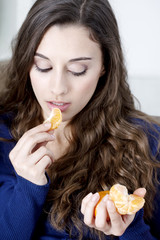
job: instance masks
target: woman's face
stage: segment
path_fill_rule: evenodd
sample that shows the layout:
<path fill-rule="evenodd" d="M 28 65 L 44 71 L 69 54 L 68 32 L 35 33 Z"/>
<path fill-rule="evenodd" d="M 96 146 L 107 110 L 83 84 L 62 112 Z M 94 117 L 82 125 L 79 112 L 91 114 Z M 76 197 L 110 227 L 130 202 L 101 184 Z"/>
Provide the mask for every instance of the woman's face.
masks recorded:
<path fill-rule="evenodd" d="M 87 29 L 81 26 L 69 25 L 65 26 L 55 25 L 47 31 L 39 45 L 34 58 L 34 63 L 30 71 L 30 77 L 33 90 L 43 112 L 44 118 L 48 117 L 52 108 L 57 107 L 62 110 L 63 121 L 68 121 L 83 109 L 89 101 L 94 93 L 100 76 L 102 75 L 103 68 L 102 53 L 99 45 L 95 42 L 91 40 L 89 32 Z"/>

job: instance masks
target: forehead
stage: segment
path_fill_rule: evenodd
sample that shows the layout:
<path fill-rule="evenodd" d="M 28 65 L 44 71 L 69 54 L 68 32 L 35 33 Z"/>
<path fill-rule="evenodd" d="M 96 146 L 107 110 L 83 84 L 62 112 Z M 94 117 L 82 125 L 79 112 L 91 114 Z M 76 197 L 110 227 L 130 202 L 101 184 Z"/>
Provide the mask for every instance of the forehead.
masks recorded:
<path fill-rule="evenodd" d="M 80 55 L 84 53 L 93 54 L 97 53 L 101 54 L 101 49 L 99 44 L 91 38 L 91 35 L 90 30 L 82 26 L 76 25 L 55 25 L 51 27 L 50 27 L 45 34 L 42 39 L 38 47 L 38 52 L 43 52 L 43 54 L 48 54 L 50 55 L 52 51 L 56 54 L 57 52 L 63 54 L 67 53 L 76 54 L 80 54 Z"/>

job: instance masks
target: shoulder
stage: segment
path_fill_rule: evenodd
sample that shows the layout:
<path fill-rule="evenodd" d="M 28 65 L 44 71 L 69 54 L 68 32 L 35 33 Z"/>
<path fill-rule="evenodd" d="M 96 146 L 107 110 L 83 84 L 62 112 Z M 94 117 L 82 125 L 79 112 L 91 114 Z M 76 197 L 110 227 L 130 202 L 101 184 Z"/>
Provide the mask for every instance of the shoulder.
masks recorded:
<path fill-rule="evenodd" d="M 0 138 L 11 139 L 12 139 L 12 136 L 10 130 L 11 125 L 13 117 L 13 114 L 11 113 L 6 113 L 8 114 L 4 114 L 0 115 Z"/>
<path fill-rule="evenodd" d="M 134 124 L 138 126 L 146 135 L 148 139 L 148 141 L 151 151 L 154 156 L 157 155 L 160 150 L 159 148 L 160 146 L 159 147 L 160 139 L 160 125 L 153 123 L 153 122 L 141 119 L 135 119 L 131 122 Z"/>
<path fill-rule="evenodd" d="M 154 123 L 154 122 L 142 119 L 137 118 L 136 120 L 135 118 L 131 120 L 132 124 L 137 126 L 138 127 L 146 133 L 148 137 L 150 136 L 154 137 L 153 136 L 160 139 L 160 125 Z"/>
<path fill-rule="evenodd" d="M 0 174 L 5 171 L 7 171 L 6 165 L 7 166 L 11 167 L 11 164 L 9 158 L 9 153 L 15 145 L 16 144 L 15 141 L 10 141 L 8 140 L 12 140 L 12 136 L 10 131 L 10 127 L 12 122 L 13 117 L 12 114 L 3 114 L 5 115 L 0 115 Z"/>

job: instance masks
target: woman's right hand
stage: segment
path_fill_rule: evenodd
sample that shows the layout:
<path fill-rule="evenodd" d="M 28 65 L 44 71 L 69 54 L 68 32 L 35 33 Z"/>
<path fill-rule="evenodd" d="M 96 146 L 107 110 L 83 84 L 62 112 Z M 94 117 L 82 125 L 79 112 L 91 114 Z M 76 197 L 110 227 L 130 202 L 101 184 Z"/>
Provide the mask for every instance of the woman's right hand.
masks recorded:
<path fill-rule="evenodd" d="M 12 150 L 9 155 L 10 160 L 17 174 L 35 184 L 40 185 L 45 185 L 47 182 L 47 180 L 45 172 L 46 168 L 53 162 L 54 158 L 53 154 L 46 146 L 47 143 L 54 140 L 54 136 L 52 132 L 48 132 L 51 126 L 50 123 L 46 123 L 35 127 L 25 133 L 20 139 Z"/>

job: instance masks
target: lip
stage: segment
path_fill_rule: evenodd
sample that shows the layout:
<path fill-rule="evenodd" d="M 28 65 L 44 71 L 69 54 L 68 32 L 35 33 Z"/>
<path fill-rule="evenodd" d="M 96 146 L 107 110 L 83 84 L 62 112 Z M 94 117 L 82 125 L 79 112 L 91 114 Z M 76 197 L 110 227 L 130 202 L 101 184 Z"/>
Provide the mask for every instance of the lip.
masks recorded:
<path fill-rule="evenodd" d="M 54 108 L 59 108 L 61 111 L 62 112 L 66 111 L 71 104 L 72 103 L 68 103 L 57 101 L 47 101 L 47 104 L 50 110 L 52 110 Z"/>

